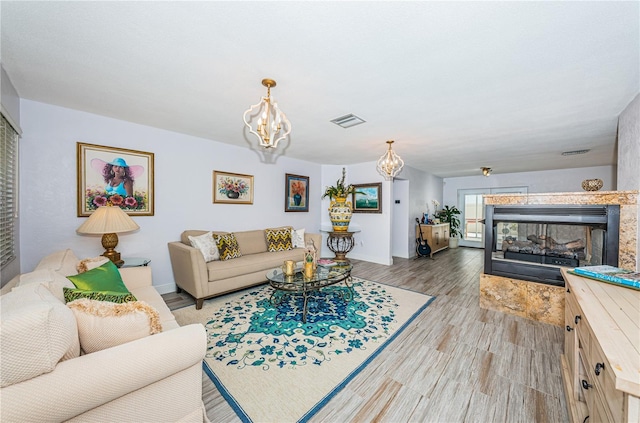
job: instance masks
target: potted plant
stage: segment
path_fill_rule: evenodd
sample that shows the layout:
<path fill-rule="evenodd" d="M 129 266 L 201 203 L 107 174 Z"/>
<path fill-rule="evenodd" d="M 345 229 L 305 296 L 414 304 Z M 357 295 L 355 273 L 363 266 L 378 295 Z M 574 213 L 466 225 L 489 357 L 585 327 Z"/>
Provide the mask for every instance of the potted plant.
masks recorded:
<path fill-rule="evenodd" d="M 326 187 L 324 194 L 322 195 L 322 199 L 329 197 L 332 201 L 334 198 L 339 199 L 346 199 L 346 197 L 356 191 L 355 187 L 352 184 L 346 185 L 345 184 L 346 171 L 344 167 L 342 170 L 342 175 L 340 179 L 338 179 L 335 186 L 330 186 Z M 344 202 L 346 200 L 337 200 L 340 202 Z"/>
<path fill-rule="evenodd" d="M 438 213 L 439 218 L 442 223 L 449 223 L 450 227 L 449 247 L 453 249 L 458 247 L 459 240 L 459 236 L 463 234 L 460 225 L 460 220 L 458 217 L 461 213 L 459 209 L 455 206 L 448 207 L 450 206 L 445 205 L 443 209 Z"/>
<path fill-rule="evenodd" d="M 331 201 L 329 209 L 330 219 L 332 223 L 334 231 L 339 232 L 347 231 L 352 215 L 352 205 L 350 201 L 346 201 L 348 195 L 355 193 L 359 193 L 352 184 L 345 185 L 346 170 L 343 167 L 341 178 L 337 180 L 336 185 L 326 187 L 324 194 L 322 195 L 322 199 L 329 197 Z"/>

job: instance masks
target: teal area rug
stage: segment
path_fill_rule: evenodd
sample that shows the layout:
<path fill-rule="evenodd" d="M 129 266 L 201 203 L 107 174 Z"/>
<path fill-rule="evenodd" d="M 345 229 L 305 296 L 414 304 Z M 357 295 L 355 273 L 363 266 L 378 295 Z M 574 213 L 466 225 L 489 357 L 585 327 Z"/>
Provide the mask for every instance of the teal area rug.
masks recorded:
<path fill-rule="evenodd" d="M 201 311 L 192 306 L 173 311 L 179 324 L 203 323 L 207 331 L 208 345 L 204 366 L 205 371 L 241 419 L 246 422 L 295 422 L 308 420 L 391 342 L 435 298 L 426 295 L 353 277 L 354 299 L 348 303 L 344 301 L 339 291 L 348 289 L 339 285 L 326 288 L 309 298 L 307 322 L 302 322 L 302 296 L 288 295 L 275 307 L 270 300 L 273 289 L 266 285 L 206 301 Z"/>

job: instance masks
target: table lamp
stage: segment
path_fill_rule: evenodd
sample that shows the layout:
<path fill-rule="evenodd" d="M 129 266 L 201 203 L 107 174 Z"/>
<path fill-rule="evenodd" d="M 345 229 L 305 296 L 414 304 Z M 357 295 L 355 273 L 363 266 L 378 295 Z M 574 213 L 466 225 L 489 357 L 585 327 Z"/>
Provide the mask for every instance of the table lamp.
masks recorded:
<path fill-rule="evenodd" d="M 91 214 L 91 216 L 75 231 L 79 234 L 102 234 L 102 245 L 106 250 L 102 255 L 108 258 L 119 267 L 124 263 L 120 256 L 119 252 L 115 251 L 118 241 L 117 233 L 121 233 L 133 231 L 140 228 L 120 207 L 114 206 L 101 206 Z"/>

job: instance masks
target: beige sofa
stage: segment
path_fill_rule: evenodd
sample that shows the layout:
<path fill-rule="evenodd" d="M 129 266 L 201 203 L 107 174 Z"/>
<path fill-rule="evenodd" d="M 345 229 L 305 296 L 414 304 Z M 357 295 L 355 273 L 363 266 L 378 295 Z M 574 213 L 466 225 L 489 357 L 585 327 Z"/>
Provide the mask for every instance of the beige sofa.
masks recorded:
<path fill-rule="evenodd" d="M 25 311 L 24 327 L 29 328 L 28 320 L 41 314 L 42 308 L 38 301 L 48 302 L 53 307 L 45 313 L 45 322 L 40 326 L 49 325 L 57 313 L 74 315 L 59 297 L 62 293 L 61 285 L 69 280 L 63 277 L 76 273 L 73 264 L 78 260 L 70 249 L 65 251 L 61 260 L 44 260 L 31 274 L 19 275 L 2 288 L 1 360 L 4 386 L 0 389 L 0 422 L 60 422 L 64 421 L 155 422 L 208 422 L 202 402 L 202 362 L 206 349 L 206 334 L 202 325 L 179 326 L 159 294 L 152 285 L 151 267 L 122 268 L 120 272 L 126 286 L 137 299 L 145 302 L 157 310 L 162 327 L 162 332 L 95 352 L 76 356 L 80 351 L 80 342 L 75 339 L 76 357 L 66 359 L 68 352 L 58 363 L 47 347 L 57 348 L 62 340 L 73 338 L 60 333 L 59 326 L 50 338 L 46 336 L 36 340 L 32 336 L 24 341 L 16 341 L 16 327 L 22 327 L 22 316 L 10 312 L 10 304 L 18 296 L 30 296 L 33 291 L 39 296 L 29 304 L 34 312 Z M 19 358 L 11 363 L 9 358 L 22 355 L 20 348 L 24 348 L 24 355 L 35 358 L 21 363 Z M 39 365 L 50 358 L 52 369 L 38 370 Z M 17 377 L 18 382 L 7 385 L 7 378 L 11 375 Z M 19 373 L 23 371 L 29 373 L 25 381 Z M 31 377 L 34 371 L 41 374 Z"/>
<path fill-rule="evenodd" d="M 303 248 L 296 248 L 287 251 L 269 252 L 264 230 L 253 230 L 234 233 L 240 249 L 243 256 L 223 261 L 217 260 L 206 263 L 201 252 L 190 244 L 189 236 L 199 236 L 208 232 L 203 230 L 186 230 L 181 235 L 181 240 L 168 243 L 169 252 L 175 281 L 179 291 L 184 290 L 196 299 L 196 309 L 201 309 L 205 299 L 266 282 L 266 271 L 281 266 L 285 260 L 303 261 Z M 319 252 L 322 239 L 320 234 L 305 233 L 305 242 L 312 241 Z"/>

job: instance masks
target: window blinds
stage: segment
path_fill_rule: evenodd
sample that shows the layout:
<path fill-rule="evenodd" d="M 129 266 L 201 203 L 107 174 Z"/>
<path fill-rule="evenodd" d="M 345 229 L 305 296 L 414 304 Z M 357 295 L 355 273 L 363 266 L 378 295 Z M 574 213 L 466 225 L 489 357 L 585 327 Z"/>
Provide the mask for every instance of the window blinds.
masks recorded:
<path fill-rule="evenodd" d="M 15 232 L 17 201 L 17 162 L 18 134 L 5 118 L 4 116 L 0 115 L 0 228 L 0 267 L 4 267 L 8 263 L 12 261 L 16 256 L 16 247 Z"/>

